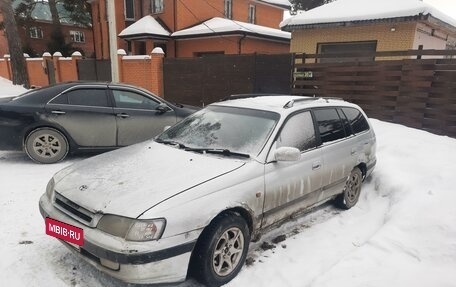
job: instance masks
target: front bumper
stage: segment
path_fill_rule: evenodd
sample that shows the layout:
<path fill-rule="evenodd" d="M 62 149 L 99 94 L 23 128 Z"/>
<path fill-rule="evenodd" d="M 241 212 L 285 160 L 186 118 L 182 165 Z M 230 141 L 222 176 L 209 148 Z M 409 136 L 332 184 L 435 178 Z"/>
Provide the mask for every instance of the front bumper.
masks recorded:
<path fill-rule="evenodd" d="M 197 238 L 200 232 L 189 232 L 184 234 L 148 242 L 128 242 L 122 239 L 103 232 L 95 228 L 91 228 L 80 223 L 54 207 L 52 203 L 45 194 L 40 199 L 39 204 L 40 212 L 43 218 L 49 217 L 83 229 L 84 231 L 84 245 L 80 247 L 73 246 L 72 244 L 62 241 L 70 250 L 98 269 L 120 280 L 130 283 L 141 284 L 182 282 L 186 279 L 187 271 L 191 254 Z"/>

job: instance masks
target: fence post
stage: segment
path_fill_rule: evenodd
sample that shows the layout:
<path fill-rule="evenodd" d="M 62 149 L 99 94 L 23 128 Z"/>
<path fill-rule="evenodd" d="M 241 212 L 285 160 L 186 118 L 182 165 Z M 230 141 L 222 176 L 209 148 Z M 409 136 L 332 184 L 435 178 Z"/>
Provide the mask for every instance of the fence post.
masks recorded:
<path fill-rule="evenodd" d="M 47 61 L 50 60 L 48 61 L 52 60 L 52 55 L 48 52 L 44 52 L 42 56 L 42 67 L 45 75 L 47 75 L 48 83 L 49 86 L 51 83 L 50 76 L 50 72 L 48 70 L 48 65 Z"/>
<path fill-rule="evenodd" d="M 164 97 L 163 92 L 163 65 L 164 53 L 162 49 L 162 48 L 157 47 L 152 50 L 151 57 L 151 80 L 152 92 L 161 97 Z"/>
<path fill-rule="evenodd" d="M 72 60 L 72 64 L 75 77 L 75 80 L 79 80 L 79 76 L 77 62 L 78 60 L 82 59 L 82 54 L 78 51 L 74 51 L 71 56 Z"/>
<path fill-rule="evenodd" d="M 9 54 L 5 54 L 4 57 L 6 64 L 8 79 L 8 80 L 12 81 L 12 73 L 10 60 L 10 56 Z"/>
<path fill-rule="evenodd" d="M 123 49 L 118 49 L 117 53 L 118 61 L 118 68 L 119 82 L 122 82 L 123 80 L 123 56 L 127 55 L 126 51 Z"/>
<path fill-rule="evenodd" d="M 61 81 L 60 61 L 60 57 L 62 57 L 62 54 L 59 52 L 55 52 L 53 55 L 53 59 L 55 75 L 55 79 L 56 83 L 60 83 Z"/>

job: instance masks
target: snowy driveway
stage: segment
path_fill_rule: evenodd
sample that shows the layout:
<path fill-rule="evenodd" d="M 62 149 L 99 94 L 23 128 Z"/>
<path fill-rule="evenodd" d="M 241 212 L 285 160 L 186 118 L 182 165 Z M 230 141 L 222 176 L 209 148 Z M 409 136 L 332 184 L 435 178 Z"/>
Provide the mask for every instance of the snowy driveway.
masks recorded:
<path fill-rule="evenodd" d="M 228 286 L 427 286 L 456 286 L 456 176 L 456 140 L 400 126 L 373 120 L 378 142 L 378 164 L 373 175 L 365 185 L 359 204 L 349 211 L 341 211 L 329 205 L 292 221 L 284 226 L 265 235 L 259 243 L 251 244 L 250 261 L 255 261 L 245 268 Z M 0 151 L 0 204 L 2 229 L 0 251 L 2 258 L 0 268 L 5 286 L 127 286 L 99 272 L 73 255 L 56 240 L 44 234 L 44 223 L 38 211 L 38 200 L 51 176 L 60 169 L 83 158 L 72 158 L 59 164 L 49 165 L 34 164 L 23 153 Z M 287 235 L 286 240 L 275 244 L 275 248 L 266 250 L 268 244 L 279 235 Z M 186 282 L 179 286 L 195 286 L 195 282 Z"/>

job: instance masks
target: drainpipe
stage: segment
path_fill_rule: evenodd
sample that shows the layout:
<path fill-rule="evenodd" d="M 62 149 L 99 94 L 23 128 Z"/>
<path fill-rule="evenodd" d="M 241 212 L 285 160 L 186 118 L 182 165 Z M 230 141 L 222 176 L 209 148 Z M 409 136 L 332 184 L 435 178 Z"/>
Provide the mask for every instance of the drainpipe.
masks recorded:
<path fill-rule="evenodd" d="M 243 34 L 243 36 L 239 39 L 238 46 L 238 54 L 240 55 L 242 51 L 242 42 L 247 36 L 247 34 Z"/>
<path fill-rule="evenodd" d="M 173 9 L 174 9 L 173 14 L 173 31 L 171 32 L 176 32 L 177 30 L 177 0 L 172 1 L 174 2 Z M 177 58 L 178 50 L 178 44 L 176 39 L 172 39 L 174 42 L 174 57 Z"/>

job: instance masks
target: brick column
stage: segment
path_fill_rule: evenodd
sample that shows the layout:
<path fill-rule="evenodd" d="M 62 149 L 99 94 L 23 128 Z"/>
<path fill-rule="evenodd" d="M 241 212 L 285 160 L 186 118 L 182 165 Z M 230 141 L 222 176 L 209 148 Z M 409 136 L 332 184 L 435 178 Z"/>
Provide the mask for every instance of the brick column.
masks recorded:
<path fill-rule="evenodd" d="M 75 75 L 74 80 L 79 80 L 79 77 L 77 63 L 78 60 L 82 59 L 82 54 L 78 51 L 74 51 L 71 56 L 72 58 L 72 62 L 74 77 Z"/>
<path fill-rule="evenodd" d="M 43 62 L 42 60 L 42 65 L 44 73 L 45 74 L 47 75 L 48 83 L 46 84 L 50 85 L 51 84 L 49 78 L 49 73 L 47 64 L 47 60 L 52 60 L 52 55 L 48 52 L 44 52 L 42 56 Z"/>
<path fill-rule="evenodd" d="M 60 83 L 61 81 L 60 64 L 60 60 L 59 60 L 62 55 L 60 52 L 55 52 L 53 55 L 53 59 L 55 75 L 55 79 L 56 83 Z"/>
<path fill-rule="evenodd" d="M 8 80 L 12 81 L 12 71 L 11 67 L 10 56 L 9 54 L 5 54 L 4 57 L 5 63 L 6 61 L 7 72 Z"/>
<path fill-rule="evenodd" d="M 164 94 L 163 73 L 163 67 L 164 53 L 162 49 L 158 47 L 154 48 L 151 54 L 151 87 L 152 87 L 151 91 L 158 96 L 159 96 L 164 98 Z"/>
<path fill-rule="evenodd" d="M 123 49 L 118 49 L 117 53 L 118 61 L 118 66 L 119 82 L 123 82 L 123 56 L 127 55 L 126 51 Z"/>

